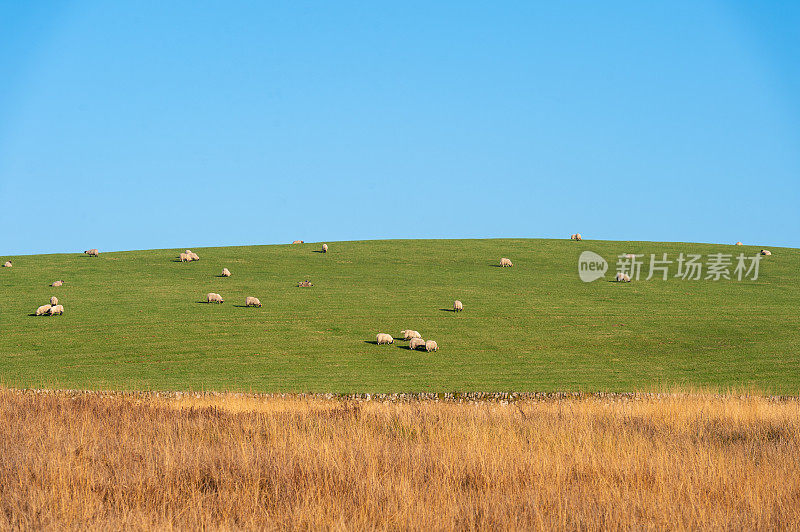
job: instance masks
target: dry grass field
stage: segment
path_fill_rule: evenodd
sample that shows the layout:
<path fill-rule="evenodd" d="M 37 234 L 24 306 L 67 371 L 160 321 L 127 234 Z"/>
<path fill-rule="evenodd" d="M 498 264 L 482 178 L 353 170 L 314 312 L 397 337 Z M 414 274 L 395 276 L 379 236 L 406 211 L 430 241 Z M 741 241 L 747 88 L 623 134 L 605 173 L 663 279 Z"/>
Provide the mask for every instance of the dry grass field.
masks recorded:
<path fill-rule="evenodd" d="M 190 395 L 175 399 L 142 394 L 122 395 L 35 393 L 0 389 L 0 529 L 37 528 L 82 528 L 411 529 L 796 529 L 800 528 L 800 404 L 797 400 L 693 394 L 675 394 L 628 399 L 616 397 L 465 403 L 418 401 L 396 403 L 312 398 Z"/>

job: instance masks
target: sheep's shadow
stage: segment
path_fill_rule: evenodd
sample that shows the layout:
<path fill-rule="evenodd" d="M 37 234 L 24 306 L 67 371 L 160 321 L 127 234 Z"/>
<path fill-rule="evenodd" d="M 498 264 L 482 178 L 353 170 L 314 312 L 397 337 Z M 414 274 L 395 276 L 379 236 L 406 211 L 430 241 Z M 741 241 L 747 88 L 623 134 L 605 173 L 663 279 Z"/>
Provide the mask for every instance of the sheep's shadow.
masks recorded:
<path fill-rule="evenodd" d="M 496 264 L 491 264 L 490 266 L 498 268 L 503 268 L 503 266 Z"/>
<path fill-rule="evenodd" d="M 374 345 L 380 345 L 376 342 L 378 341 L 364 341 L 364 343 Z"/>
<path fill-rule="evenodd" d="M 397 345 L 397 348 L 410 351 L 416 351 L 416 349 L 412 349 L 410 346 L 406 345 L 407 346 Z"/>
<path fill-rule="evenodd" d="M 222 278 L 226 278 L 230 276 L 226 276 L 221 274 L 214 277 Z"/>
<path fill-rule="evenodd" d="M 455 309 L 451 308 L 441 308 L 438 310 L 442 311 L 449 312 L 458 312 Z"/>
<path fill-rule="evenodd" d="M 312 250 L 313 253 L 317 253 L 324 254 L 327 252 L 320 250 Z"/>

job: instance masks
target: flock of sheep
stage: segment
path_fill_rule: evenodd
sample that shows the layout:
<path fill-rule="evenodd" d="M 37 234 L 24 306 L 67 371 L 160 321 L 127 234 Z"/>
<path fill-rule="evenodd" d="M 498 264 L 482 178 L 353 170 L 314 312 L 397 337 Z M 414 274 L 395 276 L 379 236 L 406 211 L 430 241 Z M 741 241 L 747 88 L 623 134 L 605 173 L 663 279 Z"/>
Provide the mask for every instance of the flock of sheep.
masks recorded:
<path fill-rule="evenodd" d="M 409 341 L 410 350 L 424 349 L 428 352 L 439 350 L 437 342 L 432 340 L 424 341 L 418 331 L 406 330 L 401 331 L 404 340 Z M 63 315 L 64 311 L 64 305 L 58 303 L 58 297 L 52 296 L 49 304 L 39 306 L 34 315 L 41 316 Z M 179 262 L 185 262 L 199 261 L 200 257 L 189 249 L 179 254 Z M 376 337 L 376 345 L 385 345 L 394 343 L 394 339 L 390 334 L 380 333 Z M 206 295 L 206 302 L 221 304 L 225 302 L 220 294 L 211 292 Z M 262 307 L 260 299 L 248 295 L 245 299 L 245 307 Z M 616 282 L 631 282 L 630 276 L 626 273 L 617 273 L 615 278 Z M 500 267 L 513 267 L 513 262 L 504 256 L 500 261 Z M 99 249 L 91 249 L 83 252 L 89 257 L 99 257 Z M 453 312 L 463 311 L 463 303 L 457 299 L 453 305 Z M 232 275 L 228 268 L 222 268 L 221 277 L 228 277 Z M 571 240 L 581 241 L 582 237 L 580 233 L 570 235 Z M 58 287 L 63 285 L 63 280 L 56 280 L 49 286 Z M 759 254 L 767 256 L 771 255 L 770 250 L 762 249 Z M 328 253 L 328 244 L 322 244 L 321 253 Z M 308 281 L 303 281 L 297 286 L 314 286 Z M 11 261 L 7 261 L 1 266 L 6 267 L 12 267 Z M 302 244 L 303 240 L 295 240 L 292 244 Z M 627 253 L 626 257 L 631 258 L 635 256 Z M 736 242 L 736 245 L 741 246 L 743 242 Z"/>
<path fill-rule="evenodd" d="M 410 330 L 404 330 L 399 333 L 403 336 L 402 340 L 409 341 L 409 349 L 414 350 L 423 349 L 428 352 L 434 351 L 438 351 L 438 345 L 436 341 L 432 340 L 426 341 L 422 339 L 420 334 L 418 331 Z M 376 337 L 376 341 L 377 345 L 386 345 L 393 344 L 395 339 L 392 335 L 385 333 L 379 333 Z"/>

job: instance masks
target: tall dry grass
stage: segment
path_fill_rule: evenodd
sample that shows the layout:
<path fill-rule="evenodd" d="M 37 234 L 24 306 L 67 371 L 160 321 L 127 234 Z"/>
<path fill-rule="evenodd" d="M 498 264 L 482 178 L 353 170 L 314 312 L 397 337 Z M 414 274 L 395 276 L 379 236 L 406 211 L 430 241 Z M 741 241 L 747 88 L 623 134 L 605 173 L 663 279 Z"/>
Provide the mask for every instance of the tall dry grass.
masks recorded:
<path fill-rule="evenodd" d="M 0 528 L 117 528 L 490 529 L 614 529 L 618 528 L 723 529 L 800 529 L 800 406 L 794 401 L 696 395 L 630 400 L 587 398 L 510 404 L 388 403 L 289 398 L 268 400 L 236 397 L 174 399 L 24 394 L 0 390 Z"/>

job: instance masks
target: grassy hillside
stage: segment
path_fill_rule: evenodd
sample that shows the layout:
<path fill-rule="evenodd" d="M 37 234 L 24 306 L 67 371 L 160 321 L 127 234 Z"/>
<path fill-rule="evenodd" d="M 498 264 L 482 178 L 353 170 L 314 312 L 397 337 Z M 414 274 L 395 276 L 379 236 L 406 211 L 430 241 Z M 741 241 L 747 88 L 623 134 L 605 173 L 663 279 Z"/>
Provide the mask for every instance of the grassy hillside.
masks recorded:
<path fill-rule="evenodd" d="M 180 249 L 105 253 L 94 259 L 79 253 L 12 257 L 13 268 L 0 268 L 0 383 L 8 386 L 113 389 L 190 389 L 353 392 L 500 390 L 644 390 L 678 386 L 754 388 L 767 393 L 800 393 L 800 250 L 772 248 L 773 256 L 763 259 L 758 281 L 641 281 L 628 284 L 599 281 L 583 284 L 576 273 L 579 253 L 587 248 L 610 260 L 620 253 L 700 253 L 756 253 L 759 248 L 673 243 L 530 240 L 445 240 L 441 241 L 382 241 L 330 243 L 330 253 L 317 253 L 318 244 L 192 249 L 202 257 L 199 263 L 174 262 Z M 438 353 L 410 352 L 402 341 L 390 346 L 374 346 L 376 332 L 398 334 L 409 327 L 440 344 Z M 64 316 L 36 317 L 28 315 L 55 294 L 66 308 Z M 224 305 L 199 303 L 210 290 L 224 295 Z M 242 307 L 246 295 L 260 297 L 263 309 Z M 449 311 L 455 298 L 464 301 L 465 312 L 457 314 Z M 513 259 L 514 268 L 496 267 L 503 256 Z M 304 277 L 316 284 L 311 288 L 295 287 Z M 223 266 L 234 272 L 231 278 L 218 277 Z M 61 288 L 47 286 L 56 278 L 66 281 Z"/>

